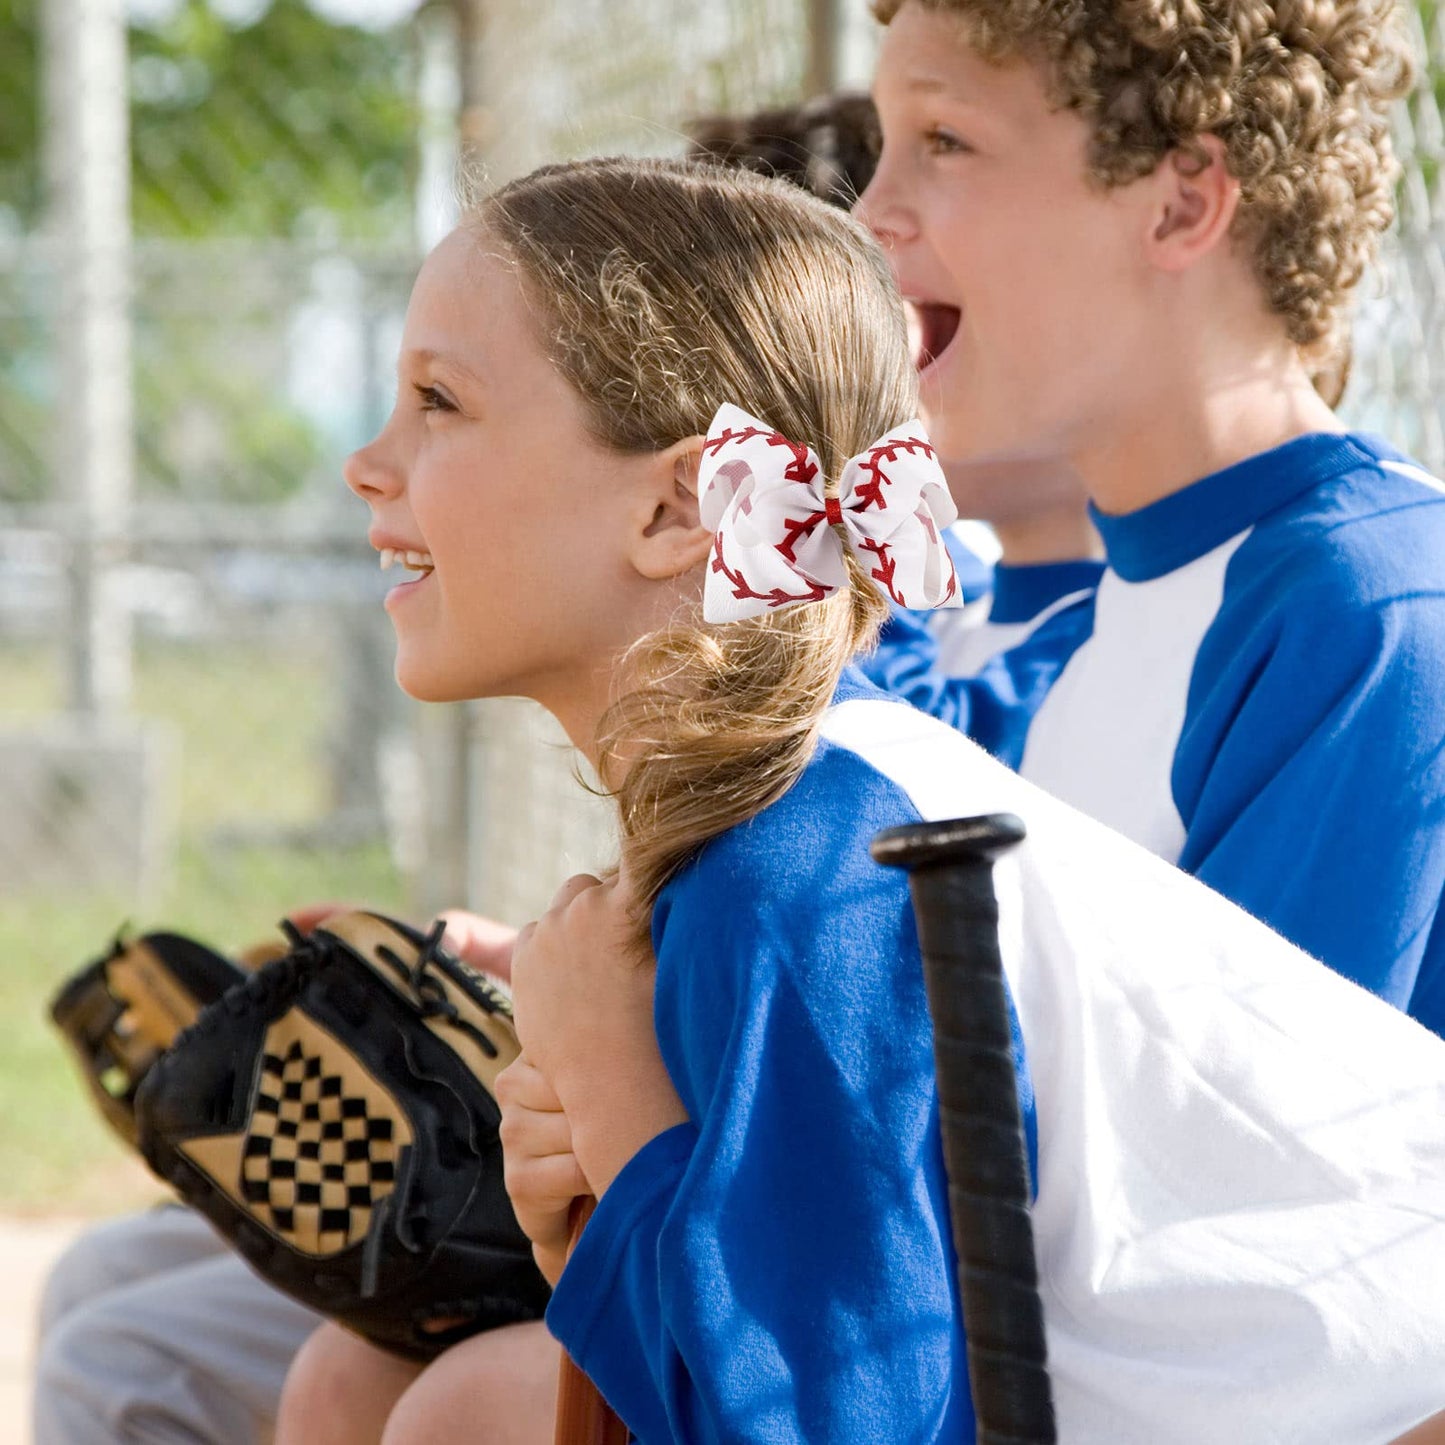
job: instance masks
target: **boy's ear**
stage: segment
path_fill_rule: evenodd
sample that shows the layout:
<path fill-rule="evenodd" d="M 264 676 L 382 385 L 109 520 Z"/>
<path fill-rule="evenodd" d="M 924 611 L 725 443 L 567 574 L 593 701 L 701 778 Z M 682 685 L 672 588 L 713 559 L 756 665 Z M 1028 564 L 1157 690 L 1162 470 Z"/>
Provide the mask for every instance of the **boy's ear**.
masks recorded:
<path fill-rule="evenodd" d="M 1219 246 L 1228 234 L 1239 203 L 1240 184 L 1227 170 L 1223 141 L 1209 134 L 1167 154 L 1152 177 L 1157 192 L 1145 244 L 1149 260 L 1160 270 L 1182 272 Z"/>
<path fill-rule="evenodd" d="M 699 434 L 679 441 L 656 455 L 638 511 L 638 525 L 633 535 L 631 563 L 639 574 L 652 580 L 666 580 L 686 573 L 706 559 L 714 537 L 700 522 L 697 478 L 705 437 Z"/>

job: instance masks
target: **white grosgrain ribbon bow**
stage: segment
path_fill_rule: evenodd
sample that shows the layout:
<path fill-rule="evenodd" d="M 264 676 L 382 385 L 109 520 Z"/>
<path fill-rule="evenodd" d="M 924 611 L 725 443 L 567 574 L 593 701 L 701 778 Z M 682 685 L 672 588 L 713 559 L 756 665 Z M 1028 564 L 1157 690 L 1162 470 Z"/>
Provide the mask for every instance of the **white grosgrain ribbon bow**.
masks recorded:
<path fill-rule="evenodd" d="M 889 432 L 845 464 L 838 498 L 824 497 L 822 468 L 813 449 L 793 443 L 734 404 L 724 404 L 716 412 L 704 442 L 698 478 L 701 522 L 715 533 L 704 591 L 704 618 L 710 622 L 730 622 L 825 598 L 848 584 L 843 547 L 834 529 L 841 524 L 851 550 L 880 589 L 895 604 L 912 609 L 961 605 L 956 574 L 941 533 L 958 515 L 936 455 L 920 423 L 913 420 Z"/>

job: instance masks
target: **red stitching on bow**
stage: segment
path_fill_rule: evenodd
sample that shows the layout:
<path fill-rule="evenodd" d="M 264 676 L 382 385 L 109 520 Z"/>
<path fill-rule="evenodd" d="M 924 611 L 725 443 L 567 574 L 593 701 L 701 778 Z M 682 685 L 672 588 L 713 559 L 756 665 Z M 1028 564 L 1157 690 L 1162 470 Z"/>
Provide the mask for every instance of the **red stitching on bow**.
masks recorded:
<path fill-rule="evenodd" d="M 725 429 L 721 434 L 706 439 L 702 449 L 704 456 L 711 450 L 716 455 L 724 446 L 735 442 L 740 444 L 757 437 L 770 437 L 776 434 L 763 429 L 751 426 L 739 431 Z"/>
<path fill-rule="evenodd" d="M 779 433 L 773 432 L 767 441 L 770 446 L 782 446 L 792 453 L 794 461 L 785 468 L 783 475 L 785 480 L 809 484 L 818 476 L 819 466 L 810 459 L 808 448 L 793 443 Z"/>
<path fill-rule="evenodd" d="M 884 464 L 896 461 L 900 453 L 935 458 L 936 454 L 932 444 L 917 438 L 896 437 L 887 439 L 871 448 L 867 454 L 859 459 L 860 468 L 868 479 L 858 484 L 853 491 L 859 511 L 875 504 L 879 510 L 887 510 L 887 501 L 883 493 L 883 487 L 893 485 L 892 480 L 882 469 Z"/>
<path fill-rule="evenodd" d="M 899 606 L 908 606 L 905 600 L 895 589 L 893 583 L 897 564 L 886 543 L 863 538 L 856 543 L 857 552 L 873 554 L 880 564 L 872 570 L 869 575 L 883 586 L 892 600 Z"/>
<path fill-rule="evenodd" d="M 783 518 L 787 530 L 783 541 L 774 545 L 776 550 L 792 565 L 796 565 L 797 561 L 795 549 L 799 540 L 807 538 L 826 517 L 825 512 L 816 511 L 804 519 Z"/>
<path fill-rule="evenodd" d="M 808 592 L 801 594 L 791 594 L 777 586 L 767 593 L 756 592 L 743 576 L 728 566 L 722 554 L 720 536 L 714 542 L 711 570 L 722 574 L 733 587 L 733 597 L 739 600 L 761 600 L 766 602 L 771 609 L 793 603 L 821 601 L 828 595 L 828 589 L 821 584 L 810 582 Z M 800 574 L 800 580 L 809 581 Z"/>
<path fill-rule="evenodd" d="M 786 448 L 794 458 L 783 470 L 783 480 L 809 484 L 818 476 L 819 467 L 810 459 L 808 448 L 794 443 L 778 432 L 750 426 L 736 431 L 728 428 L 718 435 L 705 440 L 702 450 L 705 456 L 710 450 L 716 456 L 726 445 L 743 443 L 758 438 L 763 438 L 769 446 Z"/>

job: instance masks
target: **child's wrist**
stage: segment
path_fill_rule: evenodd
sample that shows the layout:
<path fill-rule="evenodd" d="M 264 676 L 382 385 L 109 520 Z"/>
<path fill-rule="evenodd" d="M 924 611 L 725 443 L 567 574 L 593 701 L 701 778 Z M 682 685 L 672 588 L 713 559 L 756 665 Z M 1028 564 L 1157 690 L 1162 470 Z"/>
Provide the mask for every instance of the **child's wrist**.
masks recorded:
<path fill-rule="evenodd" d="M 618 1106 L 609 1113 L 600 1113 L 589 1122 L 574 1124 L 573 1147 L 580 1167 L 594 1194 L 600 1199 L 633 1157 L 656 1137 L 688 1119 L 688 1114 L 669 1082 L 667 1094 L 650 1093 L 645 1097 L 618 1101 Z"/>
<path fill-rule="evenodd" d="M 558 1247 L 545 1246 L 534 1242 L 533 1247 L 534 1259 L 539 1270 L 550 1285 L 555 1287 L 564 1269 L 567 1258 L 566 1243 Z"/>

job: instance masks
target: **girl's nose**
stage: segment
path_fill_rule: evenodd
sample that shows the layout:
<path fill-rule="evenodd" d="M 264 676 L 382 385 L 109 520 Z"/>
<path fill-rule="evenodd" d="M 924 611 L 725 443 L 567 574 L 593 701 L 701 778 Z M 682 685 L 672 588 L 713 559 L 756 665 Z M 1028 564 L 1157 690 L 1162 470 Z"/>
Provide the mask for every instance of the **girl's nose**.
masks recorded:
<path fill-rule="evenodd" d="M 343 465 L 343 476 L 349 488 L 364 499 L 372 501 L 396 495 L 400 487 L 400 477 L 395 467 L 388 462 L 382 450 L 382 437 L 352 453 Z"/>

